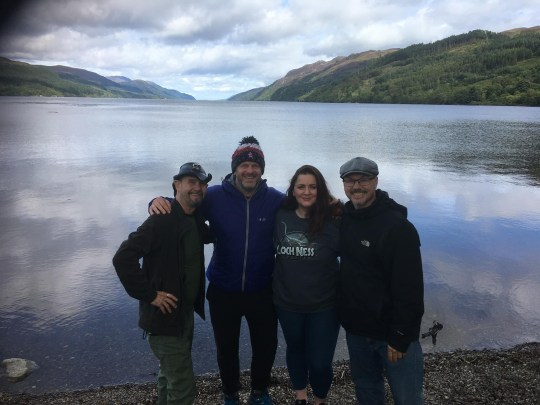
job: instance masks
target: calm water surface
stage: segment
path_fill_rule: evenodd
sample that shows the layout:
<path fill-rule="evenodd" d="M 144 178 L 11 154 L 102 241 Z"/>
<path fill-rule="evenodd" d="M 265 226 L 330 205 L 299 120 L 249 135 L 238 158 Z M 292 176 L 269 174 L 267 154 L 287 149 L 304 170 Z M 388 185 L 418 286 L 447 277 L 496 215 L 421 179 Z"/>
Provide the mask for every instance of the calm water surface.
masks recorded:
<path fill-rule="evenodd" d="M 435 319 L 445 324 L 435 347 L 428 338 L 421 341 L 426 352 L 471 348 L 499 348 L 540 339 L 540 110 L 533 108 L 335 104 L 198 102 L 46 98 L 0 98 L 0 277 L 0 359 L 19 357 L 35 360 L 41 368 L 17 385 L 0 380 L 0 390 L 12 392 L 51 392 L 130 382 L 153 381 L 159 366 L 137 326 L 137 303 L 122 290 L 110 261 L 121 241 L 146 218 L 146 203 L 155 195 L 170 195 L 170 183 L 181 162 L 199 160 L 217 181 L 230 171 L 230 156 L 242 136 L 256 135 L 266 155 L 265 177 L 272 186 L 284 191 L 293 172 L 302 164 L 313 164 L 322 170 L 335 196 L 345 199 L 337 169 L 344 161 L 361 154 L 380 163 L 379 186 L 409 209 L 409 216 L 420 232 L 424 265 L 426 311 L 421 331 L 427 331 Z M 197 374 L 217 370 L 210 322 L 197 320 L 193 357 Z M 248 334 L 242 333 L 242 367 L 249 368 Z M 335 359 L 348 358 L 344 340 L 340 339 Z M 275 365 L 284 365 L 283 339 Z"/>

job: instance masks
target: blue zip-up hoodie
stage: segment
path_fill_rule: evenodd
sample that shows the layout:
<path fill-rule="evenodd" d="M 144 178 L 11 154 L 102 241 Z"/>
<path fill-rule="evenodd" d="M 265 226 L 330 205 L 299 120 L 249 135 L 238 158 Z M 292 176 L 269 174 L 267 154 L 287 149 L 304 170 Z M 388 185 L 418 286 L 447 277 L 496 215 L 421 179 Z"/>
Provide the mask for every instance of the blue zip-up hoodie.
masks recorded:
<path fill-rule="evenodd" d="M 232 172 L 222 181 L 222 185 L 216 185 L 208 188 L 206 196 L 203 201 L 202 210 L 209 222 L 211 230 L 215 238 L 214 245 L 214 251 L 206 273 L 209 282 L 220 289 L 230 292 L 245 292 L 250 293 L 259 291 L 271 285 L 274 262 L 273 240 L 274 218 L 284 199 L 284 194 L 266 184 L 266 180 L 261 180 L 255 193 L 248 199 L 235 187 Z"/>

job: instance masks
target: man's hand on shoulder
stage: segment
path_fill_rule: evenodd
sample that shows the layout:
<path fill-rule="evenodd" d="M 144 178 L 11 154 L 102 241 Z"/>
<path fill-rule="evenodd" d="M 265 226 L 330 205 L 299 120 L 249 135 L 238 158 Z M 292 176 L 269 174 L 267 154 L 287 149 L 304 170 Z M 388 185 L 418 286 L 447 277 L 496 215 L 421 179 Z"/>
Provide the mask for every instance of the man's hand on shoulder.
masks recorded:
<path fill-rule="evenodd" d="M 152 200 L 151 204 L 149 207 L 148 211 L 150 215 L 158 214 L 168 214 L 170 213 L 172 209 L 171 204 L 168 200 L 160 196 Z"/>

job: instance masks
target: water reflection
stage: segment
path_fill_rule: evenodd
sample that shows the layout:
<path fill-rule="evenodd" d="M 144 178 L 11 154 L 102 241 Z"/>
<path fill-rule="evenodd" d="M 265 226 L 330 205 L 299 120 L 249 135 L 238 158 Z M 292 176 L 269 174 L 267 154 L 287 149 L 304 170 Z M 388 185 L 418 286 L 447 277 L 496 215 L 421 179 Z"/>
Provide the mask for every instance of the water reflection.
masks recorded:
<path fill-rule="evenodd" d="M 540 274 L 539 270 L 540 222 L 540 124 L 537 110 L 530 109 L 421 106 L 381 106 L 269 103 L 184 103 L 132 100 L 60 100 L 0 99 L 0 168 L 2 172 L 0 179 L 0 263 L 0 357 L 30 357 L 42 368 L 17 386 L 0 381 L 0 390 L 40 392 L 154 379 L 157 365 L 136 325 L 137 305 L 120 287 L 110 261 L 120 242 L 146 218 L 145 208 L 150 196 L 169 194 L 171 178 L 182 160 L 199 160 L 218 179 L 230 171 L 230 155 L 242 135 L 255 134 L 262 144 L 267 163 L 265 177 L 278 189 L 285 190 L 295 169 L 306 162 L 319 166 L 337 197 L 345 198 L 337 171 L 340 164 L 355 155 L 366 155 L 380 163 L 380 184 L 396 200 L 409 207 L 409 216 L 420 232 L 425 273 L 426 311 L 421 331 L 427 331 L 435 319 L 445 324 L 434 348 L 428 338 L 422 341 L 425 351 L 507 346 L 540 339 Z M 217 370 L 210 322 L 196 321 L 194 360 L 197 374 Z M 249 344 L 245 329 L 242 336 L 242 367 L 249 368 Z M 348 356 L 341 337 L 336 358 Z M 283 340 L 276 363 L 283 365 Z"/>

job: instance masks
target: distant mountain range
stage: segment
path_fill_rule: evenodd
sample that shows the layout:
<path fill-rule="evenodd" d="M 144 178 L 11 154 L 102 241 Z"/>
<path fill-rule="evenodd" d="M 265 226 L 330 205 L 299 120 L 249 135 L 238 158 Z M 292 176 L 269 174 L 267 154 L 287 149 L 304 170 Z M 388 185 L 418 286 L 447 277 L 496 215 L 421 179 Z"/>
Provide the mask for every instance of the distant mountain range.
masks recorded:
<path fill-rule="evenodd" d="M 269 86 L 250 90 L 233 96 L 229 100 L 329 102 L 442 104 L 467 104 L 540 106 L 540 26 L 530 28 L 520 28 L 498 33 L 480 30 L 454 36 L 428 44 L 416 44 L 403 49 L 392 49 L 381 51 L 369 51 L 327 61 L 320 61 L 291 71 Z"/>
<path fill-rule="evenodd" d="M 319 61 L 288 72 L 284 77 L 265 87 L 250 90 L 228 98 L 234 101 L 292 101 L 315 102 L 439 104 L 540 106 L 540 26 L 529 28 L 518 28 L 500 33 L 480 30 L 453 36 L 428 44 L 416 44 L 402 49 L 374 50 L 335 58 L 329 61 Z M 164 88 L 152 82 L 119 76 L 105 77 L 86 70 L 62 66 L 40 66 L 14 61 L 0 57 L 0 96 L 59 96 L 174 99 L 195 100 L 191 95 Z"/>
<path fill-rule="evenodd" d="M 150 81 L 138 80 L 132 80 L 126 77 L 120 76 L 105 77 L 83 69 L 74 68 L 63 66 L 49 66 L 33 65 L 0 57 L 0 96 L 47 96 L 70 97 L 127 98 L 168 99 L 196 100 L 193 96 L 173 90 L 164 88 Z"/>

